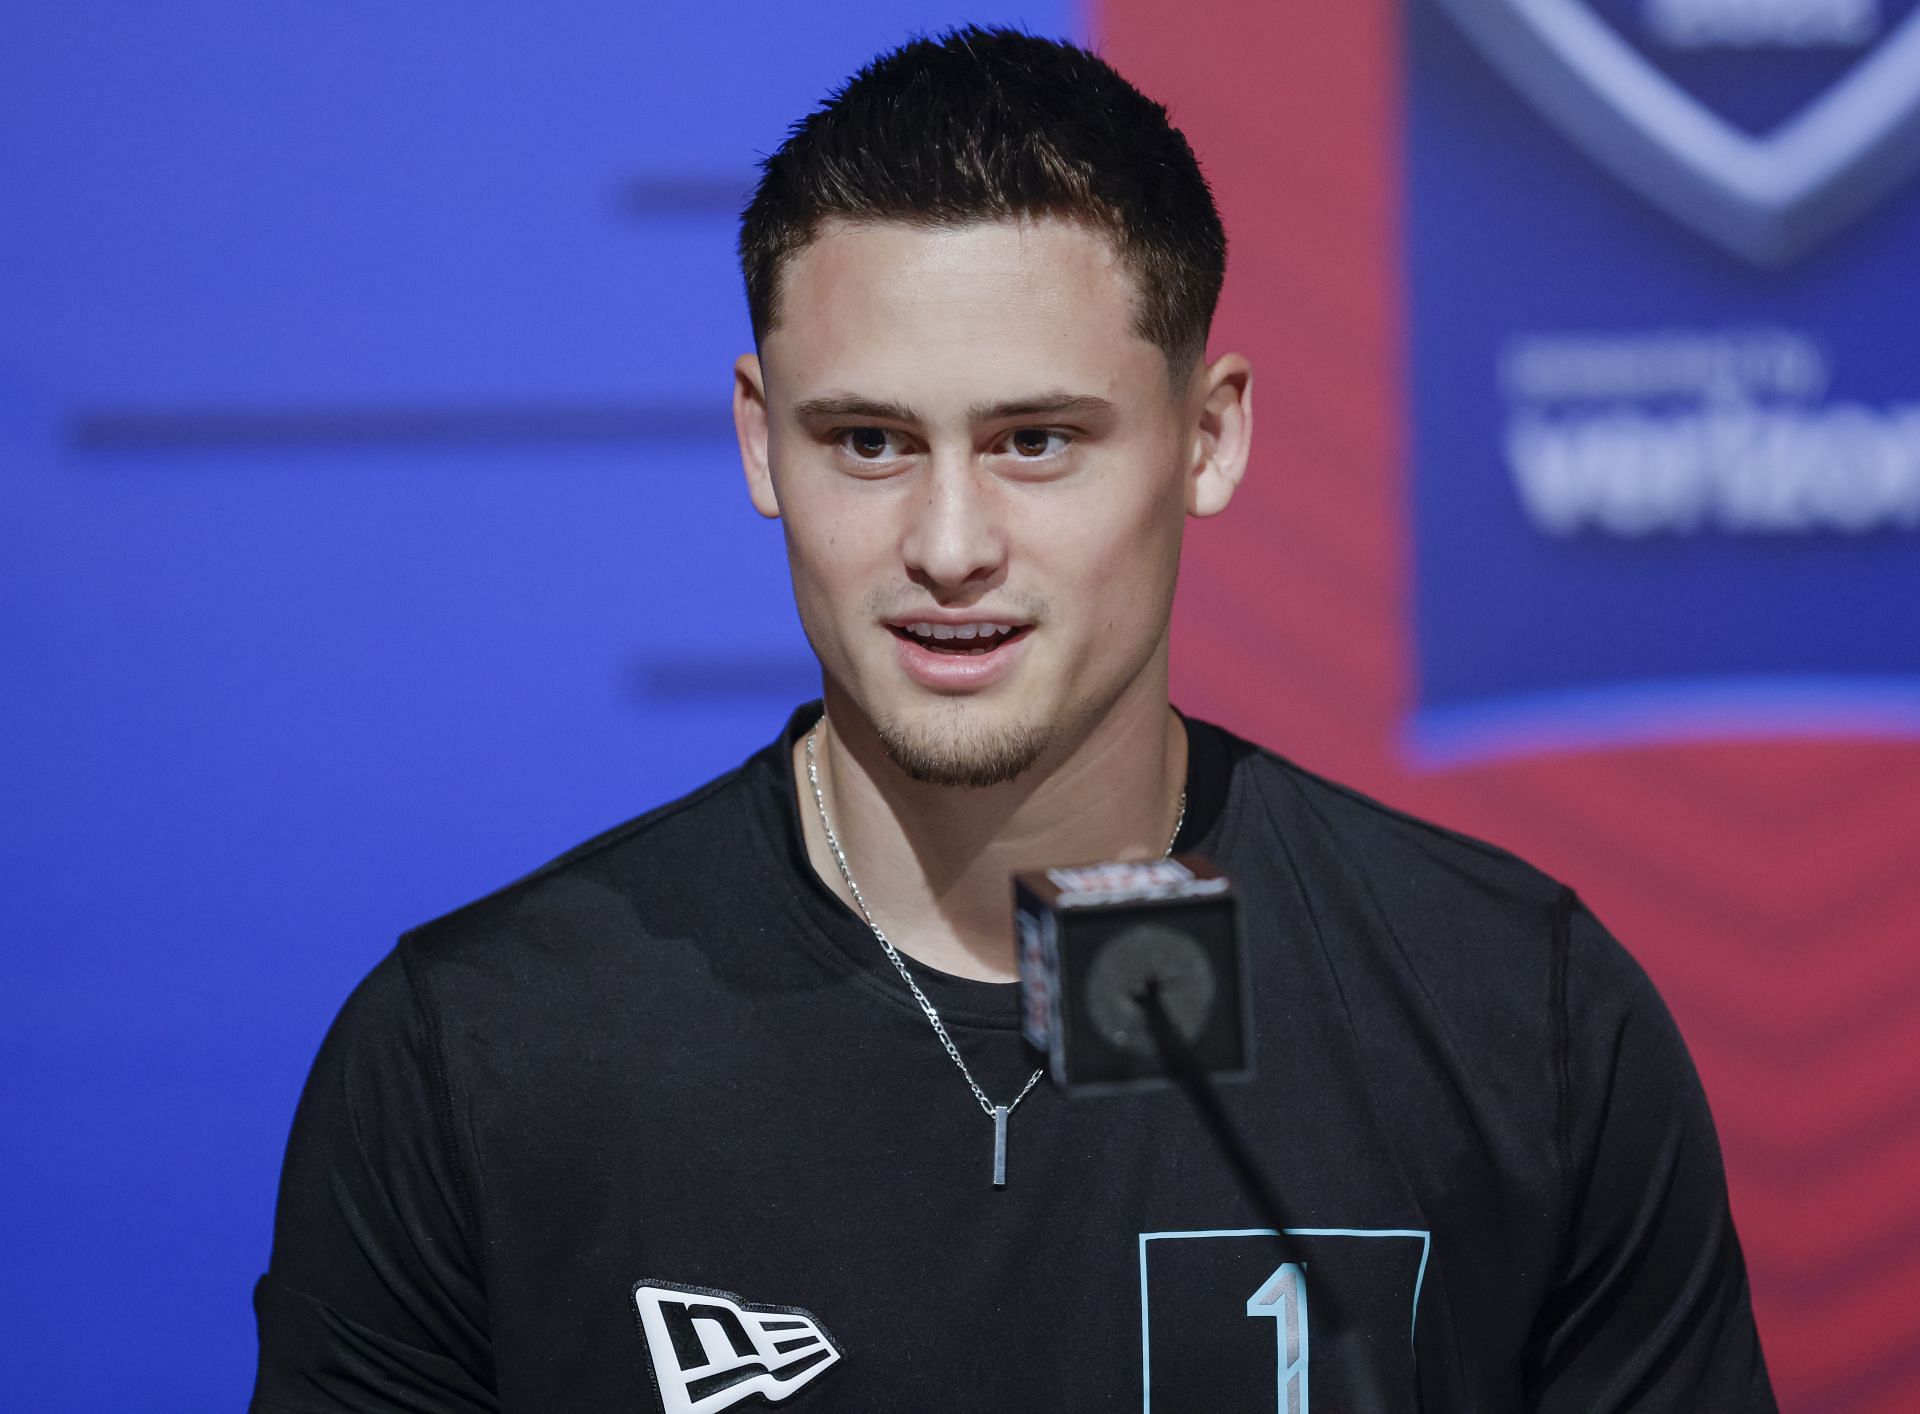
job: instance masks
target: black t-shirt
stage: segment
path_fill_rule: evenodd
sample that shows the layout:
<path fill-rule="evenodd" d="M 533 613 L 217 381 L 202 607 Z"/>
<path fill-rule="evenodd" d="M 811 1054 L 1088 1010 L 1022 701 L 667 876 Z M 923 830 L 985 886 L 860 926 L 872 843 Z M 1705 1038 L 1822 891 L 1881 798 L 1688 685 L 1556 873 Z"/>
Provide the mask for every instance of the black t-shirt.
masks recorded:
<path fill-rule="evenodd" d="M 789 747 L 819 712 L 815 703 L 738 770 L 405 937 L 351 996 L 320 1052 L 293 1125 L 269 1270 L 255 1291 L 261 1342 L 255 1413 L 400 1410 L 933 1411 L 1538 1411 L 1736 1414 L 1773 1409 L 1707 1104 L 1669 1015 L 1641 970 L 1566 889 L 1504 852 L 1400 815 L 1201 722 L 1189 720 L 1189 813 L 1176 848 L 1210 855 L 1236 884 L 1251 959 L 1256 1073 L 1219 1093 L 1284 1203 L 1296 1236 L 1286 1262 L 1181 1094 L 1167 1089 L 1069 1101 L 1043 1079 L 1011 1119 L 1007 1186 L 991 1186 L 992 1128 L 868 929 L 816 876 L 805 855 Z M 1015 988 L 915 970 L 988 1095 L 1004 1104 L 1037 1064 L 1018 1028 Z M 1325 1330 L 1315 1291 L 1336 1295 L 1345 1334 Z"/>

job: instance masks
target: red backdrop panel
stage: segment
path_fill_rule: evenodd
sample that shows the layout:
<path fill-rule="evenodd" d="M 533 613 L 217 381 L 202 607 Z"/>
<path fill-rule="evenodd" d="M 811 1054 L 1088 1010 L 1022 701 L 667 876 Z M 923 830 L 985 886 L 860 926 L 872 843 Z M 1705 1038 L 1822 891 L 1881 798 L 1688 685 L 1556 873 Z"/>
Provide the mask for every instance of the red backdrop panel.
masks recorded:
<path fill-rule="evenodd" d="M 1229 279 L 1213 347 L 1253 358 L 1259 433 L 1250 478 L 1227 516 L 1193 526 L 1176 610 L 1175 689 L 1178 702 L 1391 802 L 1510 847 L 1575 885 L 1653 974 L 1686 1032 L 1715 1109 L 1770 1364 L 1784 1408 L 1886 1414 L 1920 1409 L 1920 1203 L 1920 928 L 1920 745 L 1792 740 L 1624 749 L 1415 773 L 1396 752 L 1396 731 L 1411 699 L 1399 233 L 1398 8 L 1387 0 L 1187 0 L 1101 0 L 1093 26 L 1103 52 L 1148 92 L 1169 103 L 1216 186 L 1232 243 Z"/>

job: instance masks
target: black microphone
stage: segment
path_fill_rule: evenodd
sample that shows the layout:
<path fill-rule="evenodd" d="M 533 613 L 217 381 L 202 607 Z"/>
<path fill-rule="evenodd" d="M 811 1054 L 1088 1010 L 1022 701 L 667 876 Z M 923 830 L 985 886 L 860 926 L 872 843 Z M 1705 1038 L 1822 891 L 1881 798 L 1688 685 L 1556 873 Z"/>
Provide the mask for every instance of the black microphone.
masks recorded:
<path fill-rule="evenodd" d="M 1023 1023 L 1028 1040 L 1046 1054 L 1053 1081 L 1069 1096 L 1113 1093 L 1174 1083 L 1187 1095 L 1250 1205 L 1271 1225 L 1288 1261 L 1300 1262 L 1280 1198 L 1235 1128 L 1212 1083 L 1212 1077 L 1243 1078 L 1251 1074 L 1250 990 L 1237 904 L 1229 882 L 1207 859 L 1191 855 L 1134 863 L 1112 863 L 1018 874 L 1014 885 Z"/>
<path fill-rule="evenodd" d="M 1013 878 L 1023 1028 L 1028 1041 L 1046 1055 L 1052 1080 L 1068 1096 L 1102 1095 L 1174 1084 L 1187 1096 L 1247 1200 L 1272 1229 L 1283 1261 L 1306 1267 L 1278 1194 L 1234 1125 L 1212 1082 L 1252 1075 L 1251 989 L 1237 903 L 1228 879 L 1202 856 L 1187 855 L 1133 863 L 1120 862 L 1020 873 Z M 1321 1284 L 1314 1305 L 1323 1337 L 1344 1345 L 1354 1333 L 1343 1302 Z M 1389 1410 L 1364 1354 L 1354 1365 L 1354 1407 L 1368 1414 Z M 1414 1407 L 1421 1403 L 1416 1375 Z"/>
<path fill-rule="evenodd" d="M 1015 875 L 1014 898 L 1024 1033 L 1046 1055 L 1053 1082 L 1069 1095 L 1108 1093 L 1166 1084 L 1172 1068 L 1158 1043 L 1140 998 L 1152 983 L 1161 1008 L 1199 1067 L 1208 1074 L 1243 1075 L 1251 1072 L 1251 1024 L 1237 904 L 1228 880 L 1204 858 L 1191 856 L 1051 869 Z"/>

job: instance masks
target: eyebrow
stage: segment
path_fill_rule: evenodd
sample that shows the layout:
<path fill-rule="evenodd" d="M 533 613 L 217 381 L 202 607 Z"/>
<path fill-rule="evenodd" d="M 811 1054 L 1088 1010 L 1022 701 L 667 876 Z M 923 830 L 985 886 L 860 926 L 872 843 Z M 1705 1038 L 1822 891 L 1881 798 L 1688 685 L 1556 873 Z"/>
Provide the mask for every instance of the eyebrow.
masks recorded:
<path fill-rule="evenodd" d="M 794 410 L 797 417 L 808 420 L 841 419 L 867 419 L 911 423 L 918 421 L 912 410 L 899 403 L 851 395 L 830 395 L 801 401 Z"/>
<path fill-rule="evenodd" d="M 1113 413 L 1115 404 L 1094 395 L 1057 392 L 997 402 L 973 404 L 966 412 L 970 422 L 1000 421 L 1021 417 L 1070 415 L 1093 416 Z M 836 394 L 804 400 L 795 406 L 795 415 L 804 420 L 863 419 L 914 424 L 922 420 L 911 408 L 896 402 L 853 395 Z"/>
<path fill-rule="evenodd" d="M 1021 417 L 1071 415 L 1090 417 L 1114 412 L 1114 403 L 1094 395 L 1056 392 L 1029 398 L 974 405 L 968 409 L 969 419 L 976 422 L 999 421 Z"/>

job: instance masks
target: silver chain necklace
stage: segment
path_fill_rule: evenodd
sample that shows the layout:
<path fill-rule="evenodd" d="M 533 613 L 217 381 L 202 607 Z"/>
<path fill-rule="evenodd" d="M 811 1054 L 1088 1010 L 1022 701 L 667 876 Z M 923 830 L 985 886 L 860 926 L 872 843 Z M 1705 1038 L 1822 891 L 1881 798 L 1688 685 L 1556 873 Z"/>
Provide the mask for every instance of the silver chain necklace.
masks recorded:
<path fill-rule="evenodd" d="M 804 740 L 808 777 L 824 834 L 840 874 L 868 926 L 927 1019 L 945 1051 L 964 1078 L 980 1108 L 994 1123 L 993 1186 L 1005 1187 L 1008 1122 L 1012 1113 L 1043 1076 L 1045 1067 L 1035 1069 L 1021 1090 L 1008 1105 L 995 1105 L 976 1080 L 945 1027 L 936 1008 L 919 987 L 901 955 L 872 916 L 830 822 L 818 776 L 815 742 L 821 724 L 817 722 Z M 1176 822 L 1162 857 L 1169 857 L 1185 820 L 1187 797 L 1184 787 L 1179 796 Z"/>

